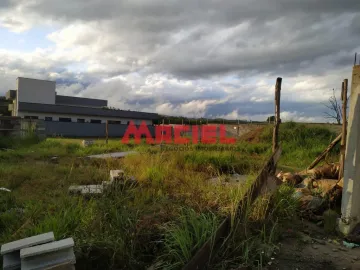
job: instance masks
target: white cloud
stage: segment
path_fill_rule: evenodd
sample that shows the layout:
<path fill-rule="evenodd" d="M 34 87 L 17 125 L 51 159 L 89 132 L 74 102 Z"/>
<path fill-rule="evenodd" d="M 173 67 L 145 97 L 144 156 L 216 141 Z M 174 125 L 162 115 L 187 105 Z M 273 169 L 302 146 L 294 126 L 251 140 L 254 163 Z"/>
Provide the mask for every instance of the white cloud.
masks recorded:
<path fill-rule="evenodd" d="M 298 2 L 281 0 L 272 0 L 266 3 L 260 0 L 227 0 L 223 2 L 202 0 L 198 3 L 193 1 L 128 1 L 108 0 L 104 2 L 99 0 L 21 0 L 11 1 L 6 0 L 0 2 L 0 25 L 12 31 L 23 32 L 35 26 L 56 25 L 57 30 L 47 35 L 53 45 L 27 52 L 0 49 L 0 76 L 2 80 L 1 93 L 15 86 L 15 77 L 22 76 L 58 80 L 58 93 L 109 99 L 109 104 L 125 109 L 134 109 L 175 115 L 225 117 L 231 119 L 244 118 L 261 121 L 273 113 L 274 86 L 277 75 L 283 77 L 281 97 L 283 118 L 299 121 L 321 121 L 322 109 L 316 105 L 327 100 L 332 88 L 339 89 L 343 78 L 350 78 L 353 51 L 360 50 L 359 1 L 353 0 L 338 1 L 330 0 L 325 3 L 307 0 Z"/>

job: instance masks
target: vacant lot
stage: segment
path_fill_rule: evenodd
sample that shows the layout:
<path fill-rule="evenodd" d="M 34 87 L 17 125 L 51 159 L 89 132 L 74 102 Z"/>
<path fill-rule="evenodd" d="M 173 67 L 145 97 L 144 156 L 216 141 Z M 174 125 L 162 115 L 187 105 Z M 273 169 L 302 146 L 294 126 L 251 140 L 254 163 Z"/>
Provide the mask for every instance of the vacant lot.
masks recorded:
<path fill-rule="evenodd" d="M 210 148 L 195 144 L 185 151 L 177 151 L 169 145 L 165 150 L 156 145 L 124 145 L 118 140 L 110 140 L 107 146 L 103 140 L 97 140 L 94 145 L 84 148 L 77 139 L 48 139 L 38 143 L 34 137 L 18 141 L 0 139 L 0 147 L 11 149 L 0 151 L 0 187 L 11 189 L 12 193 L 0 192 L 0 244 L 39 233 L 53 231 L 57 239 L 73 236 L 76 247 L 77 269 L 145 269 L 151 265 L 155 269 L 180 269 L 212 233 L 223 217 L 234 212 L 237 204 L 270 153 L 272 131 L 270 126 L 264 126 L 249 137 L 240 138 L 232 150 L 221 151 L 221 145 L 215 145 Z M 212 264 L 213 269 L 226 269 L 241 265 L 262 265 L 268 258 L 263 250 L 272 249 L 281 229 L 281 221 L 294 215 L 296 204 L 291 198 L 291 188 L 284 187 L 278 192 L 272 205 L 271 218 L 264 220 L 269 204 L 267 196 L 260 198 L 253 207 L 248 206 L 246 220 L 233 223 L 235 233 L 228 247 L 222 248 Z M 291 123 L 284 123 L 280 130 L 283 153 L 279 167 L 294 170 L 305 168 L 328 144 L 337 135 L 323 127 L 312 127 Z M 137 186 L 126 187 L 100 197 L 86 198 L 68 195 L 68 187 L 74 184 L 100 184 L 108 179 L 111 169 L 123 169 L 127 176 L 133 176 L 139 182 Z M 86 155 L 129 150 L 134 150 L 139 153 L 120 159 L 94 160 L 85 159 Z M 246 181 L 232 184 L 226 180 L 234 173 L 248 176 Z M 208 180 L 219 176 L 224 177 L 217 181 Z M 336 158 L 330 155 L 329 160 Z"/>

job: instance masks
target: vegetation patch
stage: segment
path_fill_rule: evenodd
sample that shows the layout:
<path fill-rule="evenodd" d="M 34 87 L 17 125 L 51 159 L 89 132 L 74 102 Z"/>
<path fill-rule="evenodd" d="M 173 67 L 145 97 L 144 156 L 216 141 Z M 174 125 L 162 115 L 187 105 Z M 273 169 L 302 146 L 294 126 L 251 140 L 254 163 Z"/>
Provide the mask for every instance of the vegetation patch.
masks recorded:
<path fill-rule="evenodd" d="M 255 142 L 250 143 L 241 139 L 230 148 L 220 145 L 210 146 L 194 145 L 185 150 L 169 151 L 156 145 L 134 144 L 124 145 L 118 140 L 110 140 L 106 145 L 104 140 L 96 140 L 92 146 L 81 147 L 81 139 L 47 139 L 41 142 L 32 137 L 22 140 L 0 139 L 0 143 L 9 150 L 0 151 L 0 187 L 9 188 L 12 192 L 0 191 L 0 244 L 52 230 L 57 238 L 74 237 L 78 269 L 145 269 L 151 266 L 155 269 L 180 269 L 208 239 L 226 215 L 235 214 L 239 202 L 271 152 L 271 126 L 264 126 Z M 212 269 L 228 269 L 242 265 L 262 265 L 268 258 L 266 250 L 275 248 L 283 220 L 295 214 L 296 204 L 292 199 L 292 188 L 283 187 L 273 196 L 273 200 L 265 196 L 258 199 L 255 204 L 244 208 L 246 215 L 240 220 L 233 219 L 231 236 L 212 262 Z M 336 135 L 325 128 L 311 127 L 293 123 L 283 123 L 280 130 L 280 136 L 283 152 L 279 165 L 293 167 L 306 167 L 318 153 L 322 151 Z M 134 177 L 139 184 L 135 187 L 126 187 L 96 198 L 71 197 L 67 192 L 70 185 L 100 184 L 109 179 L 109 170 L 123 169 L 126 175 Z M 214 177 L 234 173 L 248 176 L 246 182 L 235 185 L 216 184 L 208 180 Z M 83 158 L 89 155 L 129 150 L 136 151 L 140 154 L 127 156 L 123 159 L 91 160 Z M 330 153 L 328 160 L 334 158 Z"/>

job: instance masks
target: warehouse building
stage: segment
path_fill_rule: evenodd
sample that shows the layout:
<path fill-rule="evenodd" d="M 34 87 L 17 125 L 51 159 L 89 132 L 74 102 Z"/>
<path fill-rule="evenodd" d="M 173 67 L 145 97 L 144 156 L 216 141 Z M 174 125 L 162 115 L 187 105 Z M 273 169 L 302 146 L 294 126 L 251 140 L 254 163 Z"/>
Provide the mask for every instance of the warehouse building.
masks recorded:
<path fill-rule="evenodd" d="M 45 121 L 47 133 L 49 135 L 54 133 L 74 137 L 95 137 L 103 135 L 105 128 L 96 125 L 104 125 L 108 121 L 110 128 L 110 136 L 121 136 L 125 131 L 128 124 L 132 121 L 136 124 L 140 124 L 144 120 L 148 126 L 152 126 L 154 121 L 159 118 L 159 114 L 125 110 L 109 109 L 107 100 L 96 99 L 77 97 L 58 95 L 56 92 L 56 81 L 42 80 L 18 77 L 16 82 L 16 86 L 15 90 L 9 90 L 6 94 L 6 99 L 10 101 L 9 110 L 12 116 L 28 119 L 39 119 Z"/>

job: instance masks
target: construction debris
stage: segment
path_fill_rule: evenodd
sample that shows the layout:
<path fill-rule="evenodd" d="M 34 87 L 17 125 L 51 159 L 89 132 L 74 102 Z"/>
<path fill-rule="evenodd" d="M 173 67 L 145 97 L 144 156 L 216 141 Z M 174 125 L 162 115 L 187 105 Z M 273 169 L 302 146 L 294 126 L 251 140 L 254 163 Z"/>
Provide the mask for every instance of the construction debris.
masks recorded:
<path fill-rule="evenodd" d="M 73 250 L 74 242 L 72 238 L 69 238 L 62 240 L 40 245 L 22 249 L 20 250 L 21 266 L 21 270 L 49 269 L 53 269 L 61 266 L 61 269 L 74 269 L 74 265 L 76 261 L 75 255 Z"/>
<path fill-rule="evenodd" d="M 124 176 L 124 171 L 122 170 L 110 170 L 110 183 L 113 183 L 115 181 L 123 180 Z"/>
<path fill-rule="evenodd" d="M 137 154 L 139 153 L 135 151 L 128 151 L 126 152 L 122 152 L 108 153 L 96 155 L 91 155 L 86 157 L 91 158 L 106 159 L 109 158 L 122 158 L 128 155 Z"/>
<path fill-rule="evenodd" d="M 83 140 L 81 144 L 82 144 L 83 147 L 87 147 L 93 145 L 94 143 L 94 141 L 92 140 Z"/>
<path fill-rule="evenodd" d="M 328 178 L 329 179 L 338 179 L 339 171 L 340 167 L 339 163 L 333 163 L 329 164 L 326 164 L 322 166 L 309 170 L 306 171 L 305 174 L 311 175 L 316 179 Z"/>
<path fill-rule="evenodd" d="M 69 194 L 73 195 L 94 196 L 103 194 L 104 191 L 109 191 L 119 186 L 135 186 L 138 184 L 137 180 L 133 177 L 129 177 L 125 176 L 125 174 L 123 170 L 110 170 L 110 174 L 109 181 L 103 181 L 101 185 L 76 185 L 70 186 L 68 190 Z"/>
<path fill-rule="evenodd" d="M 324 207 L 326 201 L 333 204 L 340 200 L 342 193 L 343 178 L 338 182 L 339 168 L 339 163 L 331 163 L 313 169 L 298 173 L 287 173 L 281 172 L 276 176 L 283 182 L 295 186 L 295 194 L 292 196 L 300 201 L 300 205 L 302 210 L 307 212 L 320 213 L 327 207 Z"/>
<path fill-rule="evenodd" d="M 98 195 L 103 193 L 103 185 L 80 185 L 78 186 L 70 186 L 68 191 L 69 191 L 70 194 L 77 195 Z"/>
<path fill-rule="evenodd" d="M 3 270 L 14 270 L 19 269 L 24 270 L 47 269 L 75 269 L 74 264 L 77 262 L 73 251 L 74 243 L 72 238 L 56 241 L 53 232 L 42 234 L 18 240 L 13 242 L 7 243 L 1 246 L 1 254 L 3 257 Z"/>
<path fill-rule="evenodd" d="M 1 246 L 1 254 L 3 257 L 3 269 L 6 270 L 16 269 L 20 269 L 21 265 L 20 252 L 22 249 L 54 241 L 55 240 L 53 232 L 43 234 L 34 236 L 26 238 L 5 244 Z"/>
<path fill-rule="evenodd" d="M 315 159 L 307 169 L 309 170 L 315 167 L 321 160 L 325 158 L 326 154 L 339 142 L 340 142 L 342 137 L 342 133 L 340 133 L 330 144 L 319 156 Z"/>
<path fill-rule="evenodd" d="M 294 185 L 294 186 L 302 182 L 303 180 L 301 176 L 297 174 L 289 173 L 285 173 L 281 171 L 281 172 L 278 173 L 277 178 L 278 178 L 284 183 L 291 184 L 289 185 Z"/>

